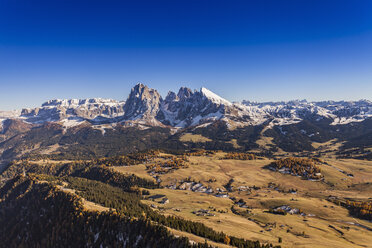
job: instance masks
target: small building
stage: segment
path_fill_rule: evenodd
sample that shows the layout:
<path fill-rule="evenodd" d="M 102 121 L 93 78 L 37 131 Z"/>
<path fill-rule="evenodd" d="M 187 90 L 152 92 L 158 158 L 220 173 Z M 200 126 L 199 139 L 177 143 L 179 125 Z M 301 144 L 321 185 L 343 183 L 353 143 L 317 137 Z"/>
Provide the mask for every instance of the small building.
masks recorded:
<path fill-rule="evenodd" d="M 196 183 L 196 184 L 192 186 L 191 190 L 194 191 L 195 191 L 201 187 L 204 186 L 200 183 Z"/>
<path fill-rule="evenodd" d="M 186 190 L 187 184 L 185 181 L 184 183 L 182 183 L 179 187 L 180 190 Z"/>
<path fill-rule="evenodd" d="M 214 196 L 221 198 L 228 198 L 229 197 L 228 194 L 217 194 Z"/>
<path fill-rule="evenodd" d="M 167 198 L 163 198 L 160 202 L 160 204 L 168 204 L 169 203 L 169 199 Z"/>
<path fill-rule="evenodd" d="M 199 187 L 199 188 L 195 190 L 195 192 L 204 193 L 206 192 L 207 188 L 203 186 Z"/>
<path fill-rule="evenodd" d="M 177 187 L 176 184 L 172 184 L 168 186 L 169 189 L 176 190 Z"/>
<path fill-rule="evenodd" d="M 205 193 L 209 194 L 213 193 L 213 189 L 212 188 L 208 188 L 205 192 Z"/>
<path fill-rule="evenodd" d="M 248 191 L 249 190 L 249 186 L 239 186 L 238 189 L 240 191 Z"/>

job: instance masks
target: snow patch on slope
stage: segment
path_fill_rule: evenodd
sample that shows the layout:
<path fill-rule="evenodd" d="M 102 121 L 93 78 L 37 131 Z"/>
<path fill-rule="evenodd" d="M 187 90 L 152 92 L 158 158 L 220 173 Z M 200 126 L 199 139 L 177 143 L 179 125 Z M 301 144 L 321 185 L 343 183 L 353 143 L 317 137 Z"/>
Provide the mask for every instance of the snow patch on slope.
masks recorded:
<path fill-rule="evenodd" d="M 331 124 L 332 125 L 343 125 L 355 122 L 360 122 L 365 120 L 365 118 L 363 118 L 359 117 L 359 119 L 356 115 L 356 117 L 346 118 L 348 117 L 339 117 L 335 118 Z M 371 115 L 370 117 L 372 117 Z"/>
<path fill-rule="evenodd" d="M 81 118 L 71 117 L 72 118 L 67 118 L 62 120 L 61 123 L 64 128 L 69 128 L 80 125 L 81 124 L 85 121 L 85 120 Z"/>
<path fill-rule="evenodd" d="M 203 87 L 200 90 L 200 91 L 203 95 L 214 103 L 219 104 L 228 105 L 226 106 L 230 106 L 233 104 L 231 103 L 225 99 L 221 97 L 209 90 Z"/>

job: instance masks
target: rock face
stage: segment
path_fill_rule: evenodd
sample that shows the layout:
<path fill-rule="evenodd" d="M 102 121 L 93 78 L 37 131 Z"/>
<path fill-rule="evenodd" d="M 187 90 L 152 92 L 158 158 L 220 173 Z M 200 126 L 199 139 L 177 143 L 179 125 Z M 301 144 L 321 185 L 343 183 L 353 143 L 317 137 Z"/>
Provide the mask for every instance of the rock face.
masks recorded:
<path fill-rule="evenodd" d="M 299 101 L 258 103 L 246 101 L 239 103 L 231 103 L 207 89 L 202 87 L 199 91 L 181 87 L 177 94 L 170 91 L 164 100 L 157 91 L 140 83 L 133 87 L 127 100 L 123 101 L 96 98 L 92 99 L 51 100 L 46 102 L 40 107 L 32 109 L 23 109 L 21 113 L 17 112 L 0 112 L 0 124 L 11 117 L 35 124 L 42 124 L 48 122 L 56 122 L 61 123 L 66 127 L 71 127 L 86 122 L 96 125 L 119 123 L 126 125 L 132 125 L 136 124 L 154 126 L 165 126 L 183 128 L 207 124 L 217 120 L 222 120 L 230 127 L 267 124 L 271 127 L 298 123 L 304 120 L 315 122 L 325 122 L 332 125 L 339 125 L 362 121 L 366 119 L 372 118 L 372 102 L 367 100 L 351 102 L 342 101 L 336 102 L 332 101 L 316 102 Z"/>
<path fill-rule="evenodd" d="M 147 123 L 156 123 L 157 121 L 155 118 L 159 112 L 160 104 L 162 100 L 161 96 L 156 90 L 148 88 L 148 87 L 142 84 L 138 84 L 133 88 L 132 88 L 131 92 L 128 98 L 124 107 L 124 120 L 132 121 L 131 120 L 143 121 Z"/>
<path fill-rule="evenodd" d="M 233 105 L 226 100 L 219 97 L 205 88 L 203 88 L 199 91 L 192 92 L 189 88 L 181 87 L 177 95 L 173 92 L 169 92 L 165 100 L 162 104 L 161 109 L 163 118 L 160 120 L 165 123 L 172 126 L 185 127 L 198 124 L 203 121 L 220 119 L 225 113 L 226 107 Z"/>

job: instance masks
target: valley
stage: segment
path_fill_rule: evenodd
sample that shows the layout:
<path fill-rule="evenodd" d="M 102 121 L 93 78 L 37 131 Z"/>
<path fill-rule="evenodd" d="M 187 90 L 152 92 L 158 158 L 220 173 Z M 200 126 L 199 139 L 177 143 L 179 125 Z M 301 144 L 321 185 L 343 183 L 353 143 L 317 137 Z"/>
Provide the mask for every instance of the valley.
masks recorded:
<path fill-rule="evenodd" d="M 356 200 L 371 201 L 372 188 L 367 186 L 355 190 L 355 185 L 362 185 L 370 181 L 372 174 L 372 163 L 367 161 L 329 159 L 325 162 L 347 171 L 355 171 L 354 178 L 348 177 L 334 168 L 326 165 L 322 166 L 321 170 L 324 175 L 324 182 L 315 182 L 302 179 L 298 177 L 269 171 L 263 167 L 272 161 L 267 159 L 247 161 L 225 160 L 220 160 L 222 154 L 218 153 L 212 156 L 195 156 L 189 157 L 189 167 L 174 172 L 158 176 L 162 181 L 162 185 L 171 185 L 189 178 L 194 182 L 199 182 L 214 189 L 223 187 L 229 180 L 233 179 L 234 190 L 227 192 L 229 198 L 219 198 L 212 194 L 201 193 L 190 190 L 171 189 L 167 188 L 151 190 L 151 195 L 163 195 L 169 199 L 169 204 L 159 204 L 158 201 L 147 200 L 143 201 L 150 206 L 155 204 L 162 214 L 179 216 L 201 222 L 207 225 L 240 237 L 274 243 L 281 237 L 283 247 L 322 247 L 325 242 L 330 247 L 368 247 L 370 243 L 369 234 L 372 229 L 372 223 L 367 221 L 356 219 L 348 214 L 348 210 L 329 201 L 328 197 L 349 198 Z M 268 213 L 268 209 L 284 205 L 299 209 L 305 214 L 288 214 L 284 216 Z M 146 174 L 144 166 L 140 172 L 136 166 L 127 168 L 119 167 L 113 167 L 122 173 L 135 173 L 142 176 Z M 209 210 L 216 216 L 197 216 L 192 212 L 201 209 Z M 243 208 L 233 202 L 241 199 L 245 203 Z M 242 215 L 233 213 L 231 208 L 236 208 L 239 212 L 248 213 Z M 248 186 L 250 191 L 241 191 L 240 186 Z M 306 237 L 298 235 L 305 232 Z M 289 192 L 294 188 L 296 192 Z M 333 229 L 343 231 L 341 233 Z"/>
<path fill-rule="evenodd" d="M 153 151 L 125 156 L 83 161 L 55 160 L 36 160 L 20 161 L 8 168 L 8 174 L 14 169 L 25 170 L 27 175 L 39 174 L 42 179 L 47 175 L 54 176 L 46 181 L 63 180 L 61 191 L 71 191 L 81 197 L 87 209 L 95 209 L 101 211 L 124 211 L 107 202 L 120 199 L 119 187 L 130 192 L 142 192 L 140 201 L 152 211 L 163 216 L 180 218 L 202 224 L 218 232 L 223 232 L 230 236 L 285 247 L 324 247 L 325 242 L 330 247 L 368 247 L 371 242 L 372 222 L 359 217 L 337 201 L 372 202 L 372 162 L 367 160 L 347 159 L 339 159 L 330 154 L 324 157 L 305 160 L 320 169 L 321 179 L 317 180 L 282 171 L 273 171 L 269 167 L 273 162 L 282 160 L 276 157 L 270 158 L 244 153 L 228 153 L 220 151 L 199 150 L 178 154 L 173 154 L 160 151 Z M 119 188 L 114 189 L 116 196 L 107 195 L 103 198 L 97 198 L 96 193 L 88 193 L 86 186 L 80 185 L 79 178 L 93 179 Z M 196 244 L 205 240 L 197 235 L 168 226 L 171 233 L 179 237 L 185 237 Z M 121 177 L 124 179 L 133 174 L 140 184 L 133 181 L 135 188 L 120 183 Z M 227 245 L 210 239 L 208 243 L 216 247 L 225 247 Z M 99 173 L 95 168 L 98 164 L 101 168 Z M 102 176 L 108 172 L 111 176 Z M 297 154 L 290 154 L 289 159 Z M 92 174 L 95 170 L 100 174 Z M 111 181 L 117 177 L 119 181 Z M 141 182 L 142 178 L 149 182 Z M 279 152 L 278 157 L 284 157 Z"/>

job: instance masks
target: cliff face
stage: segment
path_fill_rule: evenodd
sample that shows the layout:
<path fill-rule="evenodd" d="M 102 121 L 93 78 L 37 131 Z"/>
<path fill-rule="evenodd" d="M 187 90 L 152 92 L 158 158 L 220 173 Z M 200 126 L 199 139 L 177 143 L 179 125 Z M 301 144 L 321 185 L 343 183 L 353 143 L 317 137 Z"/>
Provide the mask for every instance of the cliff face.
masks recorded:
<path fill-rule="evenodd" d="M 138 84 L 133 88 L 132 88 L 131 92 L 128 98 L 124 107 L 124 120 L 141 120 L 147 122 L 153 122 L 159 111 L 162 99 L 160 95 L 156 90 L 148 88 L 148 87 L 142 84 Z"/>

